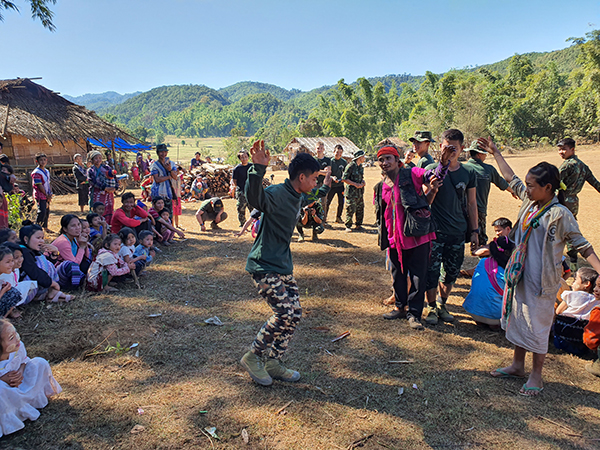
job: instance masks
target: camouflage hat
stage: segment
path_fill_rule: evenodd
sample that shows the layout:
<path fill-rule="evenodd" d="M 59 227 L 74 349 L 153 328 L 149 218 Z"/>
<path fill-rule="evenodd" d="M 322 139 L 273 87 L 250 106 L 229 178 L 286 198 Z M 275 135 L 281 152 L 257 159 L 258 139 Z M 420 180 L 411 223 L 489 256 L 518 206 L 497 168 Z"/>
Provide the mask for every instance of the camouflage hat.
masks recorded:
<path fill-rule="evenodd" d="M 168 146 L 167 148 L 166 144 L 158 144 L 156 147 L 156 151 L 157 153 L 161 151 L 169 151 Z"/>
<path fill-rule="evenodd" d="M 432 138 L 432 135 L 430 131 L 416 131 L 414 137 L 411 137 L 409 140 L 412 142 L 416 141 L 421 142 L 428 141 L 433 143 L 437 142 Z"/>
<path fill-rule="evenodd" d="M 465 149 L 465 151 L 474 151 L 483 154 L 488 154 L 488 152 L 480 147 L 477 140 L 473 140 L 469 148 Z"/>
<path fill-rule="evenodd" d="M 355 152 L 353 156 L 353 161 L 355 161 L 361 157 L 365 156 L 365 152 L 363 150 L 359 150 Z"/>

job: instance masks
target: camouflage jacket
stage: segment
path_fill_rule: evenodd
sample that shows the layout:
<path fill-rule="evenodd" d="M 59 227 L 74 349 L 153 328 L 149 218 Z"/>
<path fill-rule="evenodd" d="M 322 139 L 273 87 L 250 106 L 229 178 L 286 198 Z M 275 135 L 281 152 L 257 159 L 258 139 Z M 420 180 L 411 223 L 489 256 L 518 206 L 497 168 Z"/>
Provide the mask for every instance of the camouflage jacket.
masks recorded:
<path fill-rule="evenodd" d="M 566 203 L 578 203 L 578 195 L 586 181 L 600 193 L 600 183 L 594 176 L 588 166 L 584 163 L 575 155 L 564 160 L 559 169 L 561 180 L 566 185 L 565 198 Z"/>
<path fill-rule="evenodd" d="M 358 165 L 354 160 L 346 168 L 342 178 L 345 180 L 349 180 L 359 184 L 363 183 L 364 177 L 364 169 L 362 165 Z M 364 188 L 357 188 L 346 183 L 345 188 L 345 196 L 347 199 L 362 198 L 364 192 Z"/>

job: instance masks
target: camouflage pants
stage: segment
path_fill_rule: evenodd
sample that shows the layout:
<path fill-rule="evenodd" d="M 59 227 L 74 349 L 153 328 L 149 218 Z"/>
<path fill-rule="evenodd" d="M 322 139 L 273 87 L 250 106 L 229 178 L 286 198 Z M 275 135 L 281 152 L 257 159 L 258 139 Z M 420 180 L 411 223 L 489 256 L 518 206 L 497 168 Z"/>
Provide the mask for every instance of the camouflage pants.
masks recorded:
<path fill-rule="evenodd" d="M 346 197 L 346 217 L 345 224 L 346 228 L 351 228 L 353 224 L 353 215 L 355 215 L 355 223 L 356 227 L 362 226 L 364 215 L 364 201 L 363 197 Z"/>
<path fill-rule="evenodd" d="M 241 227 L 245 224 L 246 220 L 245 213 L 247 207 L 250 211 L 250 206 L 249 206 L 244 192 L 240 188 L 236 188 L 235 193 L 237 211 L 238 215 L 238 219 Z"/>
<path fill-rule="evenodd" d="M 267 302 L 272 309 L 274 313 L 263 325 L 252 345 L 251 351 L 260 357 L 266 352 L 268 358 L 282 359 L 303 312 L 299 301 L 298 287 L 293 275 L 270 274 L 253 274 L 253 281 L 259 289 L 259 293 Z"/>
<path fill-rule="evenodd" d="M 460 272 L 461 267 L 464 260 L 464 253 L 465 249 L 464 236 L 447 236 L 437 232 L 437 238 L 432 243 L 431 255 L 427 275 L 426 290 L 437 288 L 439 282 L 446 284 L 453 284 L 456 280 Z"/>
<path fill-rule="evenodd" d="M 478 212 L 478 216 L 479 238 L 479 246 L 483 246 L 487 244 L 488 237 L 486 233 L 486 226 L 487 214 L 479 213 Z"/>
<path fill-rule="evenodd" d="M 570 265 L 572 270 L 577 270 L 578 255 L 578 251 L 567 241 L 567 253 L 569 260 Z M 565 200 L 565 205 L 571 212 L 577 220 L 577 216 L 579 207 L 579 202 L 577 198 L 573 199 L 574 198 L 570 198 Z"/>

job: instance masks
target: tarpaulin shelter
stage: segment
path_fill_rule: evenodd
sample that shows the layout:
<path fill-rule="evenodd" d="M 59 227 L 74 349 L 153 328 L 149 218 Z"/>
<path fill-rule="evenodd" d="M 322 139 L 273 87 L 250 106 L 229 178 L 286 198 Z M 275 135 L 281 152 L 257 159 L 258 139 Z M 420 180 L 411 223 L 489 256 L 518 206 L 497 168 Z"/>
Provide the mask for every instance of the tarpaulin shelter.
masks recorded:
<path fill-rule="evenodd" d="M 114 151 L 123 151 L 137 153 L 151 150 L 151 146 L 147 145 L 139 144 L 130 144 L 121 138 L 117 137 L 114 141 Z M 109 140 L 97 139 L 88 139 L 89 144 L 96 147 L 100 147 L 113 150 L 113 141 Z"/>

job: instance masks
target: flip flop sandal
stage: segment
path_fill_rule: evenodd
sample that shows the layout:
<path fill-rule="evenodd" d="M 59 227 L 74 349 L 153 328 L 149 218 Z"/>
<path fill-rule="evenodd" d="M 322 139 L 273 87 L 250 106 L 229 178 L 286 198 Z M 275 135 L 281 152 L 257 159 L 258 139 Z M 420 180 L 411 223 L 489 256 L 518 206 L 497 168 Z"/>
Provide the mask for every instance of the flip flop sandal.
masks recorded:
<path fill-rule="evenodd" d="M 495 375 L 489 374 L 494 378 L 524 378 L 524 376 L 513 375 L 501 369 L 496 369 L 493 373 L 497 375 Z"/>
<path fill-rule="evenodd" d="M 539 395 L 540 395 L 544 388 L 542 387 L 527 387 L 525 383 L 519 392 L 520 395 L 528 397 L 535 397 Z"/>

